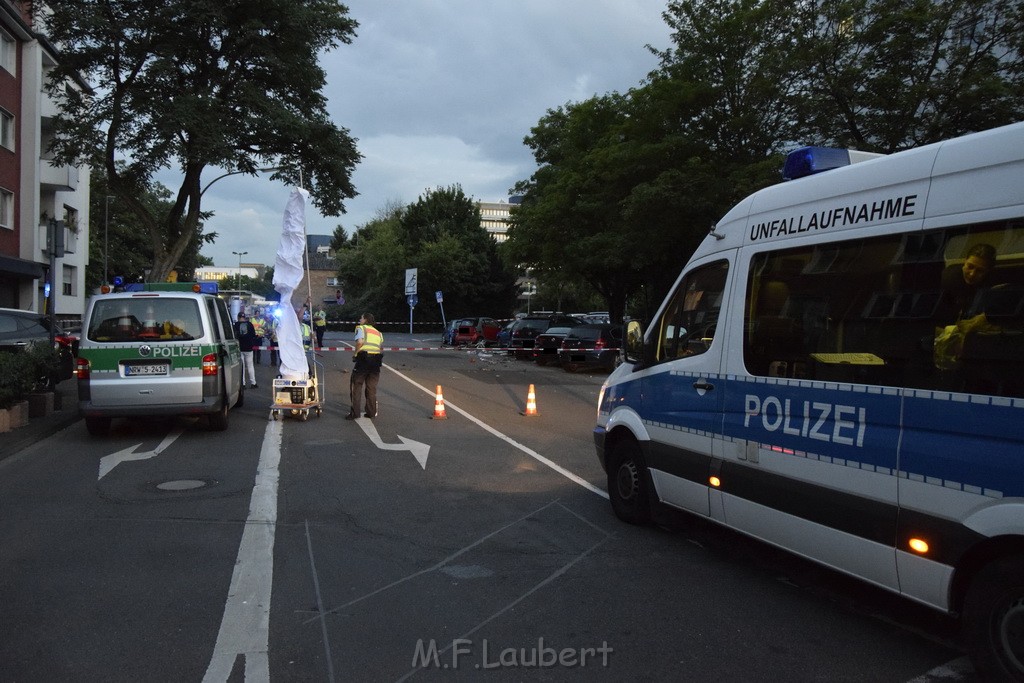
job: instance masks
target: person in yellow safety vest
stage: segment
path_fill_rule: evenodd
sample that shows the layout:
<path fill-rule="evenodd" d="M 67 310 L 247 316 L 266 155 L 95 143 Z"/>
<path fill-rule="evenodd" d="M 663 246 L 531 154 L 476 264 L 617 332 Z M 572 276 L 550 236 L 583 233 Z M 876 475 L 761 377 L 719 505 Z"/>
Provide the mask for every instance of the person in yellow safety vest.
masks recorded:
<path fill-rule="evenodd" d="M 355 333 L 354 364 L 350 382 L 351 407 L 346 419 L 353 420 L 359 417 L 362 396 L 365 388 L 366 408 L 365 417 L 374 418 L 378 415 L 377 396 L 377 389 L 383 357 L 383 335 L 373 326 L 374 318 L 371 313 L 364 313 L 361 317 Z"/>
<path fill-rule="evenodd" d="M 326 330 L 327 322 L 327 318 L 325 310 L 323 308 L 319 308 L 314 315 L 314 329 L 316 333 L 317 343 L 317 347 L 318 349 L 323 347 L 323 338 Z"/>
<path fill-rule="evenodd" d="M 310 353 L 312 349 L 312 329 L 310 325 L 303 320 L 303 313 L 302 309 L 296 309 L 295 314 L 299 322 L 300 332 L 304 351 L 307 359 L 308 371 L 310 377 L 314 377 L 314 370 L 312 360 Z"/>
<path fill-rule="evenodd" d="M 278 367 L 277 330 L 279 321 L 275 313 L 270 313 L 267 318 L 265 331 L 267 340 L 270 347 L 270 362 L 272 367 Z"/>
<path fill-rule="evenodd" d="M 265 333 L 266 324 L 263 317 L 263 312 L 258 309 L 250 321 L 255 331 L 256 340 L 256 345 L 253 352 L 253 360 L 255 365 L 260 365 L 260 349 L 263 345 Z"/>
<path fill-rule="evenodd" d="M 312 347 L 311 345 L 312 341 L 312 330 L 309 324 L 305 322 L 300 322 L 301 332 L 304 351 L 310 351 Z"/>

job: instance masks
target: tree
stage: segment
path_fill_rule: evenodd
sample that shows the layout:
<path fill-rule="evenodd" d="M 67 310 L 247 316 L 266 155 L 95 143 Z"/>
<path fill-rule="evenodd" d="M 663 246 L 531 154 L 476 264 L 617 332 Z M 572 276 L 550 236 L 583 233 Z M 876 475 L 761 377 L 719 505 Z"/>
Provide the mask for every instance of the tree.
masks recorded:
<path fill-rule="evenodd" d="M 345 283 L 346 299 L 360 311 L 370 310 L 379 318 L 403 319 L 408 312 L 403 286 L 404 271 L 409 268 L 417 268 L 420 294 L 445 291 L 445 309 L 467 315 L 482 312 L 496 316 L 510 311 L 515 292 L 514 278 L 498 258 L 496 243 L 481 225 L 478 206 L 457 185 L 428 192 L 406 208 L 390 202 L 373 220 L 356 230 L 350 241 L 337 254 L 340 276 Z M 432 306 L 422 306 L 418 318 L 425 320 L 440 320 L 440 311 Z"/>
<path fill-rule="evenodd" d="M 201 217 L 202 173 L 208 167 L 253 174 L 262 166 L 277 167 L 273 177 L 295 185 L 301 177 L 314 205 L 327 216 L 344 212 L 344 200 L 356 196 L 350 175 L 360 158 L 349 132 L 330 122 L 322 90 L 326 76 L 316 60 L 321 51 L 351 42 L 357 23 L 349 17 L 347 8 L 332 0 L 230 0 L 153 3 L 136 0 L 85 0 L 64 4 L 47 18 L 49 37 L 62 48 L 62 58 L 50 81 L 52 95 L 61 107 L 51 148 L 58 163 L 84 163 L 106 172 L 110 193 L 116 196 L 122 213 L 131 214 L 152 244 L 153 260 L 150 280 L 164 280 L 194 240 Z M 170 212 L 155 215 L 141 199 L 155 172 L 177 165 L 183 175 Z M 62 89 L 59 84 L 79 73 L 101 85 L 89 96 L 79 97 Z"/>
<path fill-rule="evenodd" d="M 1024 3 L 1016 0 L 819 0 L 806 3 L 805 32 L 800 33 L 798 53 L 807 58 L 802 70 L 804 88 L 798 107 L 803 130 L 825 144 L 889 153 L 1021 120 L 1024 115 Z"/>

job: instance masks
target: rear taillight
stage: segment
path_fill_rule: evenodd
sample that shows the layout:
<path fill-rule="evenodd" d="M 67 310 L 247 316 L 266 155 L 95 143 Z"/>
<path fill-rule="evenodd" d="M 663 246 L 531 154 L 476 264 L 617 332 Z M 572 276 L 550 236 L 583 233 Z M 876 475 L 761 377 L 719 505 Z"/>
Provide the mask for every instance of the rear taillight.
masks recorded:
<path fill-rule="evenodd" d="M 204 356 L 202 360 L 202 372 L 203 376 L 216 376 L 218 373 L 218 366 L 216 354 L 212 353 Z"/>
<path fill-rule="evenodd" d="M 75 366 L 77 379 L 82 380 L 89 380 L 91 373 L 91 366 L 88 360 L 80 357 L 76 359 L 76 363 Z"/>

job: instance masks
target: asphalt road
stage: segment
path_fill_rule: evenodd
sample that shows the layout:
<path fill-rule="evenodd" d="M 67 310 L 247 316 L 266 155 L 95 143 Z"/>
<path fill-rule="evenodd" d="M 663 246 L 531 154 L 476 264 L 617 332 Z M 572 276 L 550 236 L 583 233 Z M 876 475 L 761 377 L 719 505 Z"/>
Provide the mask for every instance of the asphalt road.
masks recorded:
<path fill-rule="evenodd" d="M 683 516 L 671 529 L 625 526 L 611 512 L 591 437 L 602 372 L 569 373 L 486 352 L 434 350 L 386 353 L 377 420 L 346 421 L 349 355 L 325 353 L 323 416 L 270 421 L 272 373 L 267 364 L 258 368 L 259 390 L 249 393 L 225 432 L 210 432 L 199 419 L 115 421 L 109 438 L 90 438 L 81 422 L 0 462 L 0 681 L 366 680 L 718 680 L 855 681 L 968 680 L 951 623 L 926 610 L 729 532 Z M 392 334 L 386 345 L 436 346 L 436 340 Z M 447 420 L 433 420 L 436 386 L 442 386 Z M 535 385 L 538 416 L 523 416 L 529 384 Z"/>

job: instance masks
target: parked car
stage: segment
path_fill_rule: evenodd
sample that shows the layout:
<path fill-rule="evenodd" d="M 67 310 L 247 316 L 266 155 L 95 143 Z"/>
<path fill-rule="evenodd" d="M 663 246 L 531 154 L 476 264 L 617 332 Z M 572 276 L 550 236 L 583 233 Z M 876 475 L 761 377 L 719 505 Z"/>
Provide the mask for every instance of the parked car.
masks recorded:
<path fill-rule="evenodd" d="M 49 344 L 50 334 L 50 317 L 39 313 L 18 309 L 0 308 L 0 350 L 11 351 L 20 351 L 25 350 L 36 344 Z M 59 357 L 59 371 L 54 380 L 61 381 L 68 379 L 73 375 L 78 345 L 78 338 L 68 334 L 57 324 L 54 329 L 54 345 Z"/>
<path fill-rule="evenodd" d="M 517 321 L 513 320 L 508 322 L 507 322 L 497 335 L 497 345 L 499 349 L 504 349 L 511 355 L 511 351 L 509 348 L 512 329 Z"/>
<path fill-rule="evenodd" d="M 558 355 L 565 370 L 571 372 L 584 368 L 602 368 L 610 371 L 620 363 L 620 350 L 622 342 L 622 325 L 598 324 L 596 325 L 580 325 L 570 330 L 563 340 Z"/>
<path fill-rule="evenodd" d="M 501 325 L 494 319 L 485 317 L 474 317 L 460 320 L 455 332 L 454 345 L 497 345 L 497 334 L 501 329 Z"/>
<path fill-rule="evenodd" d="M 563 326 L 551 327 L 545 331 L 537 335 L 535 339 L 532 354 L 534 361 L 539 365 L 543 366 L 551 364 L 559 364 L 558 354 L 563 340 L 572 328 Z"/>
<path fill-rule="evenodd" d="M 441 345 L 454 346 L 455 344 L 454 338 L 457 328 L 461 321 L 460 319 L 453 319 L 448 322 L 442 334 Z"/>
<path fill-rule="evenodd" d="M 561 314 L 546 314 L 542 315 L 528 315 L 517 320 L 511 331 L 509 347 L 517 358 L 531 358 L 536 336 L 554 326 L 567 327 L 574 327 L 583 323 L 579 320 L 570 316 Z"/>

